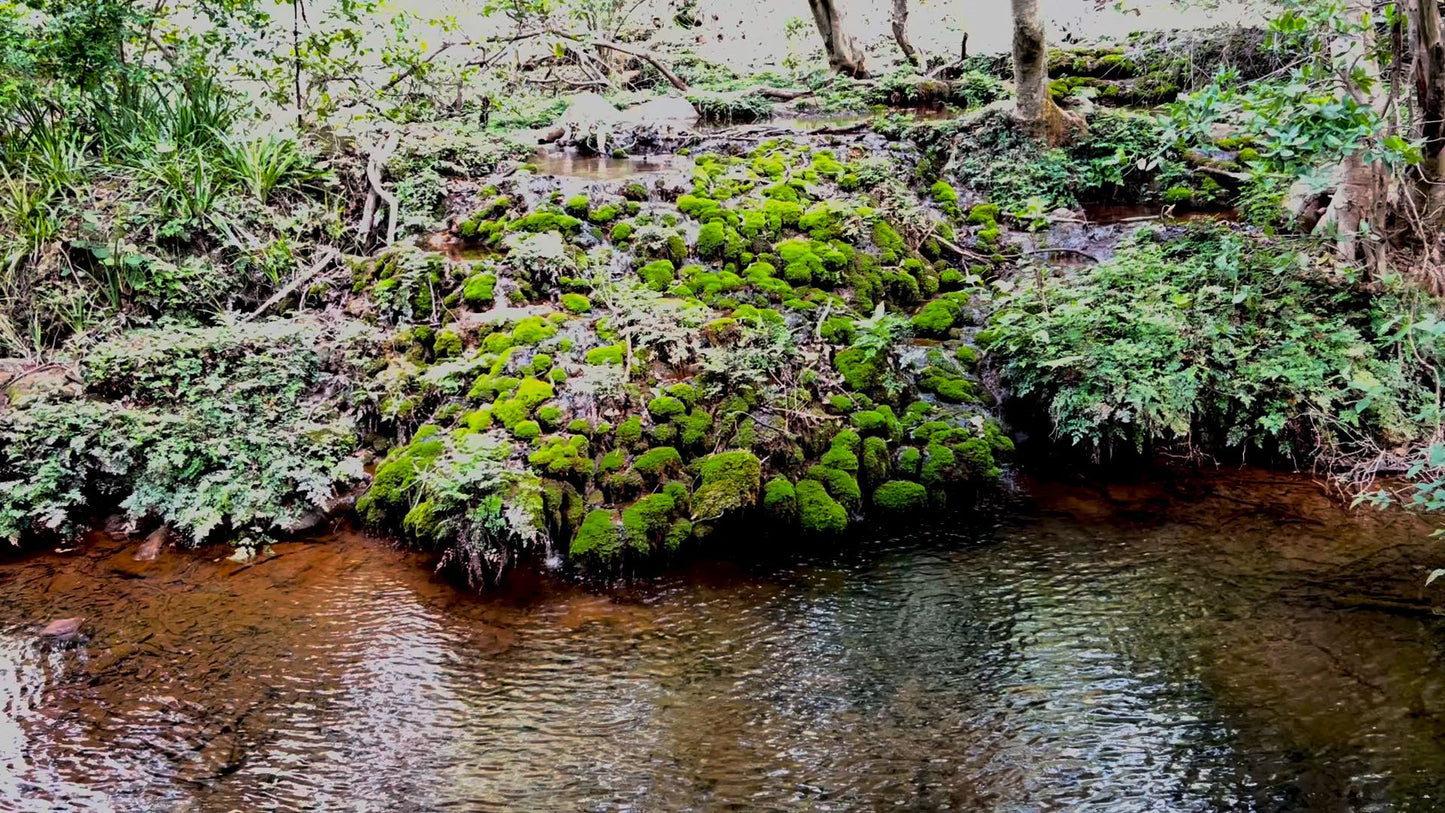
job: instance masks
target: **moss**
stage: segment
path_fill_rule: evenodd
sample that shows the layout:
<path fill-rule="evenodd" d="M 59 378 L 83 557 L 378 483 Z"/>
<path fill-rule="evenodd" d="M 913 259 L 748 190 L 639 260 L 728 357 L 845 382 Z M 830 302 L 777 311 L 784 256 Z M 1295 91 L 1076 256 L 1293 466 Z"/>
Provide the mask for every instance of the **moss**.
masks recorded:
<path fill-rule="evenodd" d="M 770 517 L 776 522 L 787 525 L 795 524 L 798 519 L 798 506 L 796 490 L 792 482 L 785 477 L 779 476 L 768 481 L 764 488 L 763 507 Z"/>
<path fill-rule="evenodd" d="M 930 187 L 930 195 L 933 200 L 947 211 L 956 210 L 958 199 L 958 195 L 955 189 L 945 181 L 939 180 Z"/>
<path fill-rule="evenodd" d="M 590 199 L 584 195 L 577 195 L 567 199 L 563 207 L 566 212 L 572 216 L 581 218 L 586 217 L 591 206 Z"/>
<path fill-rule="evenodd" d="M 684 214 L 700 220 L 706 215 L 721 208 L 717 200 L 690 194 L 684 194 L 678 198 L 677 205 L 678 209 Z"/>
<path fill-rule="evenodd" d="M 714 423 L 714 419 L 711 413 L 699 407 L 693 409 L 688 415 L 673 420 L 678 428 L 678 442 L 687 447 L 699 446 L 707 441 L 709 433 Z"/>
<path fill-rule="evenodd" d="M 486 408 L 468 412 L 463 419 L 463 423 L 468 429 L 478 432 L 484 431 L 490 428 L 493 424 L 493 418 L 490 408 Z"/>
<path fill-rule="evenodd" d="M 920 480 L 926 485 L 933 487 L 942 486 L 955 479 L 954 467 L 957 463 L 956 456 L 952 449 L 945 445 L 935 442 L 930 442 L 925 452 L 920 472 Z"/>
<path fill-rule="evenodd" d="M 1194 192 L 1189 186 L 1174 186 L 1167 189 L 1163 192 L 1162 199 L 1164 203 L 1176 205 L 1189 203 L 1193 201 L 1194 196 Z"/>
<path fill-rule="evenodd" d="M 511 398 L 497 401 L 492 408 L 493 415 L 508 429 L 512 429 L 518 423 L 530 417 L 537 406 L 555 396 L 555 389 L 551 384 L 534 378 L 522 379 Z"/>
<path fill-rule="evenodd" d="M 919 476 L 922 459 L 922 452 L 918 449 L 914 447 L 907 447 L 902 450 L 898 457 L 898 471 L 902 474 L 910 476 Z"/>
<path fill-rule="evenodd" d="M 971 207 L 968 217 L 968 223 L 976 225 L 994 225 L 1002 212 L 997 204 L 990 203 L 981 203 Z"/>
<path fill-rule="evenodd" d="M 622 208 L 616 204 L 609 204 L 594 208 L 587 212 L 585 216 L 591 222 L 598 225 L 605 225 L 614 221 L 622 214 Z"/>
<path fill-rule="evenodd" d="M 631 447 L 640 442 L 642 437 L 642 422 L 639 416 L 633 415 L 617 427 L 616 434 L 616 440 L 621 446 Z"/>
<path fill-rule="evenodd" d="M 697 403 L 699 396 L 697 389 L 691 385 L 686 383 L 677 383 L 667 387 L 667 394 L 681 401 L 690 408 Z"/>
<path fill-rule="evenodd" d="M 697 251 L 700 258 L 707 260 L 721 259 L 727 240 L 727 230 L 725 224 L 719 221 L 713 221 L 704 225 L 700 231 L 697 241 Z"/>
<path fill-rule="evenodd" d="M 777 245 L 775 249 L 784 264 L 784 277 L 794 285 L 808 285 L 813 283 L 816 278 L 822 277 L 825 271 L 822 260 L 813 250 L 814 245 L 811 241 L 801 238 L 794 238 Z"/>
<path fill-rule="evenodd" d="M 966 378 L 937 368 L 928 368 L 921 377 L 920 384 L 921 389 L 935 393 L 940 399 L 955 403 L 980 403 L 984 400 L 980 396 L 978 385 Z"/>
<path fill-rule="evenodd" d="M 627 241 L 631 238 L 635 231 L 635 227 L 632 223 L 623 221 L 615 224 L 610 233 L 610 238 L 613 243 L 622 243 Z"/>
<path fill-rule="evenodd" d="M 649 194 L 647 187 L 643 184 L 636 181 L 628 183 L 624 188 L 622 194 L 625 199 L 631 201 L 640 202 L 648 200 Z"/>
<path fill-rule="evenodd" d="M 879 510 L 895 516 L 915 516 L 926 508 L 928 495 L 926 487 L 918 483 L 905 480 L 893 480 L 881 484 L 873 493 L 873 503 Z"/>
<path fill-rule="evenodd" d="M 619 343 L 589 350 L 585 355 L 586 364 L 597 365 L 622 364 L 625 356 L 625 344 Z"/>
<path fill-rule="evenodd" d="M 858 453 L 860 445 L 857 434 L 850 430 L 836 437 L 828 450 L 820 460 L 821 465 L 849 472 L 856 472 L 859 468 L 859 462 Z M 853 443 L 843 442 L 845 434 Z"/>
<path fill-rule="evenodd" d="M 367 524 L 380 525 L 390 512 L 410 504 L 410 496 L 419 473 L 437 460 L 446 449 L 443 441 L 434 437 L 439 430 L 435 425 L 427 425 L 418 430 L 411 444 L 392 452 L 378 467 L 370 488 L 357 502 L 357 513 Z"/>
<path fill-rule="evenodd" d="M 590 301 L 585 295 L 574 293 L 567 293 L 562 295 L 561 300 L 562 307 L 567 311 L 576 314 L 582 314 L 590 312 L 592 306 Z"/>
<path fill-rule="evenodd" d="M 695 518 L 714 519 L 755 504 L 761 483 L 761 464 L 758 458 L 749 451 L 734 450 L 711 455 L 700 463 L 701 483 L 693 498 L 693 514 Z"/>
<path fill-rule="evenodd" d="M 566 370 L 559 366 L 548 370 L 547 379 L 554 384 L 560 384 L 565 382 L 568 377 Z"/>
<path fill-rule="evenodd" d="M 597 463 L 596 470 L 599 475 L 621 470 L 626 464 L 626 452 L 620 449 L 613 449 L 603 455 Z"/>
<path fill-rule="evenodd" d="M 441 359 L 452 358 L 460 355 L 463 349 L 463 342 L 461 336 L 451 329 L 444 329 L 437 333 L 433 343 L 433 352 L 436 358 Z"/>
<path fill-rule="evenodd" d="M 880 219 L 873 225 L 872 236 L 874 244 L 880 251 L 884 262 L 889 263 L 898 262 L 906 248 L 906 244 L 896 230 L 888 223 Z"/>
<path fill-rule="evenodd" d="M 480 308 L 489 307 L 495 302 L 495 286 L 498 278 L 492 274 L 482 273 L 473 275 L 466 280 L 463 286 L 463 301 L 470 306 Z"/>
<path fill-rule="evenodd" d="M 954 326 L 962 313 L 961 307 L 954 301 L 945 298 L 931 301 L 912 317 L 911 324 L 915 332 L 922 336 L 935 337 L 945 337 Z"/>
<path fill-rule="evenodd" d="M 808 479 L 822 482 L 831 496 L 851 512 L 860 512 L 862 507 L 862 495 L 860 487 L 855 476 L 849 472 L 823 465 L 818 465 L 810 468 L 807 473 Z"/>
<path fill-rule="evenodd" d="M 882 362 L 878 354 L 870 355 L 861 348 L 850 348 L 836 354 L 834 360 L 835 367 L 844 378 L 845 382 L 850 389 L 861 391 L 869 390 L 878 385 L 882 374 Z"/>
<path fill-rule="evenodd" d="M 442 523 L 435 513 L 433 503 L 429 501 L 421 501 L 409 510 L 402 520 L 402 528 L 406 535 L 414 540 L 434 543 L 443 541 Z"/>
<path fill-rule="evenodd" d="M 594 556 L 604 561 L 611 561 L 620 552 L 622 541 L 621 528 L 615 523 L 612 512 L 601 509 L 595 509 L 587 514 L 572 541 L 569 554 L 574 558 Z"/>
<path fill-rule="evenodd" d="M 867 482 L 872 483 L 878 483 L 883 481 L 888 477 L 890 466 L 888 443 L 883 437 L 871 436 L 864 440 L 864 449 L 862 457 L 862 472 Z"/>
<path fill-rule="evenodd" d="M 668 446 L 661 446 L 650 449 L 639 457 L 634 463 L 633 468 L 645 476 L 656 480 L 668 475 L 680 473 L 682 469 L 682 458 L 675 448 Z"/>
<path fill-rule="evenodd" d="M 639 268 L 638 273 L 642 280 L 653 290 L 660 293 L 669 290 L 676 282 L 675 264 L 670 260 L 664 260 L 651 261 Z"/>
<path fill-rule="evenodd" d="M 523 420 L 516 423 L 512 428 L 512 432 L 513 436 L 520 440 L 527 441 L 534 440 L 540 436 L 541 431 L 540 425 L 534 420 Z"/>
<path fill-rule="evenodd" d="M 650 552 L 655 541 L 659 541 L 668 528 L 671 516 L 676 507 L 674 498 L 668 493 L 655 493 L 639 500 L 622 511 L 622 535 L 624 543 L 641 553 Z"/>
<path fill-rule="evenodd" d="M 686 517 L 675 519 L 669 527 L 663 541 L 664 548 L 670 551 L 677 551 L 689 540 L 693 537 L 694 531 L 693 523 Z"/>
<path fill-rule="evenodd" d="M 788 201 L 771 199 L 764 202 L 762 211 L 768 230 L 775 234 L 782 229 L 797 227 L 804 211 L 803 207 L 795 201 Z"/>
<path fill-rule="evenodd" d="M 555 429 L 559 427 L 564 417 L 564 413 L 560 407 L 548 404 L 539 408 L 536 413 L 536 418 L 541 424 L 549 429 Z"/>
<path fill-rule="evenodd" d="M 655 420 L 662 421 L 668 420 L 675 416 L 685 413 L 686 405 L 679 399 L 666 395 L 656 397 L 650 400 L 647 405 L 648 412 Z"/>
<path fill-rule="evenodd" d="M 529 455 L 528 461 L 532 466 L 543 470 L 549 474 L 558 477 L 571 475 L 580 478 L 584 477 L 592 468 L 591 460 L 587 457 L 588 449 L 586 438 L 580 435 L 569 438 L 554 437 L 545 442 L 541 447 Z"/>
<path fill-rule="evenodd" d="M 848 524 L 848 515 L 846 509 L 829 495 L 823 485 L 815 480 L 803 480 L 798 483 L 795 489 L 799 522 L 806 532 L 819 535 L 837 535 L 845 531 Z"/>
<path fill-rule="evenodd" d="M 577 418 L 570 421 L 566 428 L 569 433 L 577 434 L 587 436 L 592 435 L 594 429 L 590 422 L 584 418 Z"/>
<path fill-rule="evenodd" d="M 516 323 L 512 331 L 513 342 L 517 345 L 529 345 L 536 344 L 556 334 L 557 328 L 539 316 L 529 316 L 521 319 Z"/>

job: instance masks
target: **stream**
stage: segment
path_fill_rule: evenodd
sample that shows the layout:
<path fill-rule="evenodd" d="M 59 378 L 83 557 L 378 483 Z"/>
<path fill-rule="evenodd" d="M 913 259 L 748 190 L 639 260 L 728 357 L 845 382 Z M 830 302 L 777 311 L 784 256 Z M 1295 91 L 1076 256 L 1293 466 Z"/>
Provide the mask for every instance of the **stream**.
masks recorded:
<path fill-rule="evenodd" d="M 73 552 L 12 555 L 0 563 L 0 810 L 506 809 L 533 810 L 786 809 L 1435 810 L 1445 790 L 1445 623 L 1433 613 L 1422 576 L 1445 556 L 1424 525 L 1406 514 L 1348 513 L 1305 478 L 1249 470 L 1214 474 L 1162 473 L 1143 483 L 1109 486 L 1024 482 L 1021 503 L 963 523 L 912 530 L 883 528 L 854 545 L 738 565 L 712 558 L 604 595 L 521 571 L 499 592 L 469 595 L 432 575 L 429 559 L 343 529 L 307 543 L 278 544 L 270 558 L 238 565 L 221 549 L 167 551 L 154 563 L 133 560 L 138 543 L 95 534 Z M 76 640 L 41 635 L 50 621 L 83 616 Z"/>

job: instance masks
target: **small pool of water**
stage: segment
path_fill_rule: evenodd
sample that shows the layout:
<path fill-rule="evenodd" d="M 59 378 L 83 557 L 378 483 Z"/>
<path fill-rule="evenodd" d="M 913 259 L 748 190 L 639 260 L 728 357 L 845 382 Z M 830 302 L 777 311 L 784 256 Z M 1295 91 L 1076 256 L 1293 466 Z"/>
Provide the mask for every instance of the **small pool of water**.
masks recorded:
<path fill-rule="evenodd" d="M 224 551 L 168 552 L 152 564 L 133 561 L 134 544 L 97 537 L 78 552 L 28 555 L 0 564 L 0 809 L 171 810 L 338 809 L 759 809 L 1438 810 L 1445 790 L 1445 629 L 1422 579 L 1445 555 L 1420 523 L 1404 515 L 1349 515 L 1302 478 L 1249 472 L 1106 487 L 1031 484 L 1032 503 L 977 527 L 885 530 L 858 545 L 742 567 L 717 559 L 605 596 L 527 576 L 488 596 L 464 594 L 432 576 L 427 558 L 349 533 L 277 547 L 275 557 L 246 566 L 223 560 Z M 38 635 L 48 621 L 83 615 L 84 640 L 65 646 Z"/>
<path fill-rule="evenodd" d="M 690 157 L 671 154 L 663 154 L 617 157 L 584 154 L 574 149 L 556 150 L 544 149 L 539 151 L 531 162 L 537 165 L 537 175 L 565 177 L 601 182 L 620 180 L 635 177 L 672 173 L 676 173 L 685 178 L 689 176 L 693 163 Z"/>

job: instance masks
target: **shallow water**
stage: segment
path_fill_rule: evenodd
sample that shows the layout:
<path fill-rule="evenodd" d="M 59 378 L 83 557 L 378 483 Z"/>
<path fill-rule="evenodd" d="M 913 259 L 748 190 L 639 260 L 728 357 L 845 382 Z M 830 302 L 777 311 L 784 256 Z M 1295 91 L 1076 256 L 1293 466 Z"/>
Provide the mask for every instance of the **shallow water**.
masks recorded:
<path fill-rule="evenodd" d="M 1445 628 L 1432 613 L 1422 574 L 1445 554 L 1410 517 L 1349 516 L 1303 479 L 1250 473 L 1101 488 L 1030 485 L 1033 504 L 994 528 L 907 531 L 845 549 L 743 568 L 714 561 L 604 597 L 529 576 L 486 598 L 461 593 L 431 576 L 426 559 L 344 532 L 316 544 L 278 545 L 275 557 L 248 566 L 197 553 L 168 552 L 153 564 L 132 561 L 135 545 L 97 537 L 79 553 L 32 555 L 0 565 L 0 809 L 715 809 L 869 809 L 878 808 L 1184 810 L 1433 810 L 1445 789 Z M 86 640 L 64 646 L 38 636 L 43 623 L 83 615 Z"/>
<path fill-rule="evenodd" d="M 585 179 L 589 181 L 605 182 L 650 175 L 677 173 L 686 178 L 693 165 L 690 158 L 673 154 L 663 154 L 615 157 L 584 154 L 574 149 L 557 150 L 541 149 L 531 160 L 537 167 L 537 175 Z"/>

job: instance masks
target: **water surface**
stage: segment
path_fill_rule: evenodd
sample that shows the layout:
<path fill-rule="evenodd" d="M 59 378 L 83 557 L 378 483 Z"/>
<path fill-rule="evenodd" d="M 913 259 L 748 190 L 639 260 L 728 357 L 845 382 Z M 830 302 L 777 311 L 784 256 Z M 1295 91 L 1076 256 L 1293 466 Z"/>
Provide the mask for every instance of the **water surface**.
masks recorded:
<path fill-rule="evenodd" d="M 1445 627 L 1432 613 L 1422 574 L 1445 554 L 1410 517 L 1350 516 L 1304 479 L 1249 473 L 1105 488 L 1032 485 L 1033 507 L 1005 510 L 987 526 L 904 530 L 842 549 L 745 567 L 712 561 L 605 596 L 530 576 L 479 599 L 433 578 L 426 559 L 350 533 L 276 548 L 276 557 L 246 566 L 223 560 L 224 551 L 167 553 L 151 564 L 132 560 L 136 544 L 97 536 L 76 553 L 30 555 L 0 565 L 0 809 L 191 810 L 270 809 L 821 809 L 1434 810 L 1445 789 Z M 47 621 L 84 615 L 87 640 L 64 646 L 37 635 Z"/>

